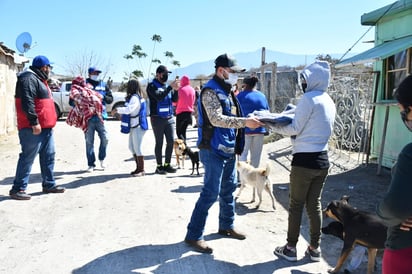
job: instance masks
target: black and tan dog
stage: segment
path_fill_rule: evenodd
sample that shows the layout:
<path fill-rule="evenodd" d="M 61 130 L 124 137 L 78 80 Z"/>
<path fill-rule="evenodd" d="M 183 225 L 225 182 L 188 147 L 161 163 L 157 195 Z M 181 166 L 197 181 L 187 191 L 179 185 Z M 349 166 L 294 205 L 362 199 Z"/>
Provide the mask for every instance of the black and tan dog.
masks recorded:
<path fill-rule="evenodd" d="M 201 175 L 199 173 L 199 163 L 200 161 L 199 156 L 199 152 L 197 151 L 192 151 L 190 147 L 186 145 L 185 149 L 183 153 L 184 155 L 188 155 L 192 163 L 192 169 L 191 176 L 192 174 L 193 176 L 195 167 L 196 167 L 197 175 Z"/>
<path fill-rule="evenodd" d="M 377 250 L 384 248 L 387 232 L 387 228 L 383 223 L 376 215 L 363 211 L 358 210 L 350 205 L 348 204 L 349 196 L 344 196 L 339 200 L 335 200 L 329 203 L 324 212 L 329 217 L 341 223 L 343 231 L 343 242 L 344 242 L 340 257 L 334 269 L 329 270 L 329 273 L 338 273 L 354 246 L 357 244 L 364 246 L 368 249 L 368 266 L 367 273 L 369 274 L 373 272 Z"/>

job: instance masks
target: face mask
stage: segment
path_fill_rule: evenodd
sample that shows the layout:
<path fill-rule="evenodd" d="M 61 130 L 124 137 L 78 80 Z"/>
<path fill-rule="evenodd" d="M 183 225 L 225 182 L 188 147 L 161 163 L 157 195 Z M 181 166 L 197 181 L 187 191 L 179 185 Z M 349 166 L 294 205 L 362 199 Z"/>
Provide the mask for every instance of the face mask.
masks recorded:
<path fill-rule="evenodd" d="M 405 125 L 409 131 L 412 131 L 412 122 L 411 120 L 407 120 L 407 116 L 409 112 L 409 108 L 406 109 L 400 112 L 401 118 Z"/>
<path fill-rule="evenodd" d="M 90 78 L 95 81 L 98 81 L 98 75 L 91 75 L 91 77 Z"/>
<path fill-rule="evenodd" d="M 232 85 L 236 84 L 238 80 L 238 75 L 235 73 L 228 73 L 228 79 L 225 79 L 225 82 Z"/>
<path fill-rule="evenodd" d="M 168 73 L 164 73 L 164 75 L 163 73 L 160 79 L 162 82 L 167 82 L 168 78 Z"/>
<path fill-rule="evenodd" d="M 301 86 L 304 93 L 305 93 L 307 87 L 307 83 L 302 83 Z"/>

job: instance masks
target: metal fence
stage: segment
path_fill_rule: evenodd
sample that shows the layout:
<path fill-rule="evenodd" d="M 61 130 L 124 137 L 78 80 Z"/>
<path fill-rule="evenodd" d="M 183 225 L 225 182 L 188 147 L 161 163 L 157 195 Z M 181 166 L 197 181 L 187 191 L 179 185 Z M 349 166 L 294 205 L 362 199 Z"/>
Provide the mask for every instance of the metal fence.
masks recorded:
<path fill-rule="evenodd" d="M 340 71 L 334 71 L 330 86 L 328 92 L 334 101 L 337 109 L 337 113 L 335 122 L 333 135 L 330 142 L 330 153 L 332 162 L 339 163 L 338 169 L 346 170 L 367 162 L 367 153 L 369 149 L 369 144 L 371 121 L 373 105 L 374 74 L 370 71 L 366 72 L 362 71 L 356 72 Z M 281 112 L 288 103 L 297 104 L 299 98 L 302 94 L 298 88 L 298 72 L 274 72 L 269 70 L 264 72 L 264 76 L 259 75 L 262 83 L 259 87 L 268 99 L 271 108 L 271 112 Z M 275 81 L 271 79 L 271 75 L 276 75 Z"/>
<path fill-rule="evenodd" d="M 372 120 L 373 103 L 374 75 L 372 72 L 365 72 L 351 73 L 346 72 L 335 74 L 328 91 L 335 103 L 337 112 L 334 128 L 334 133 L 332 137 L 330 146 L 333 157 L 347 157 L 347 163 L 351 162 L 354 164 L 364 164 L 367 160 L 367 155 L 369 148 L 370 131 Z"/>

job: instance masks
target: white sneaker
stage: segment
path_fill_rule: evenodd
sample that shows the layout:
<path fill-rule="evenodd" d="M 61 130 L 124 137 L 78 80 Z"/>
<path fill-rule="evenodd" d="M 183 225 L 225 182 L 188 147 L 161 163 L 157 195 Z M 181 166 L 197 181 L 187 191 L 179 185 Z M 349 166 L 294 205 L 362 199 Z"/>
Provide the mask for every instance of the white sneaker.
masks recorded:
<path fill-rule="evenodd" d="M 91 173 L 92 172 L 94 171 L 94 167 L 93 166 L 89 166 L 87 170 L 87 172 Z"/>
<path fill-rule="evenodd" d="M 106 168 L 106 164 L 105 164 L 104 160 L 100 160 L 100 165 L 102 169 L 105 169 Z"/>

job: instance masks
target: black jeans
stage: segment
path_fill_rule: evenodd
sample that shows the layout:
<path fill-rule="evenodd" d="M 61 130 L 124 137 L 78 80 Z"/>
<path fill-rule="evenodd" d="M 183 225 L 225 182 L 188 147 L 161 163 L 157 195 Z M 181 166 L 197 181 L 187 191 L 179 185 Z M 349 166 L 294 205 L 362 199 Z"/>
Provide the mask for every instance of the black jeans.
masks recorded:
<path fill-rule="evenodd" d="M 186 139 L 186 134 L 187 128 L 190 123 L 191 126 L 192 122 L 192 113 L 190 112 L 181 112 L 183 113 L 179 113 L 176 117 L 176 130 L 177 138 L 183 138 L 185 141 Z"/>
<path fill-rule="evenodd" d="M 156 116 L 151 116 L 151 123 L 155 139 L 155 154 L 156 160 L 158 165 L 162 165 L 162 154 L 163 140 L 165 136 L 166 141 L 165 156 L 165 163 L 171 163 L 171 158 L 173 150 L 174 134 L 174 127 L 175 123 L 173 117 L 167 118 L 163 118 Z"/>

